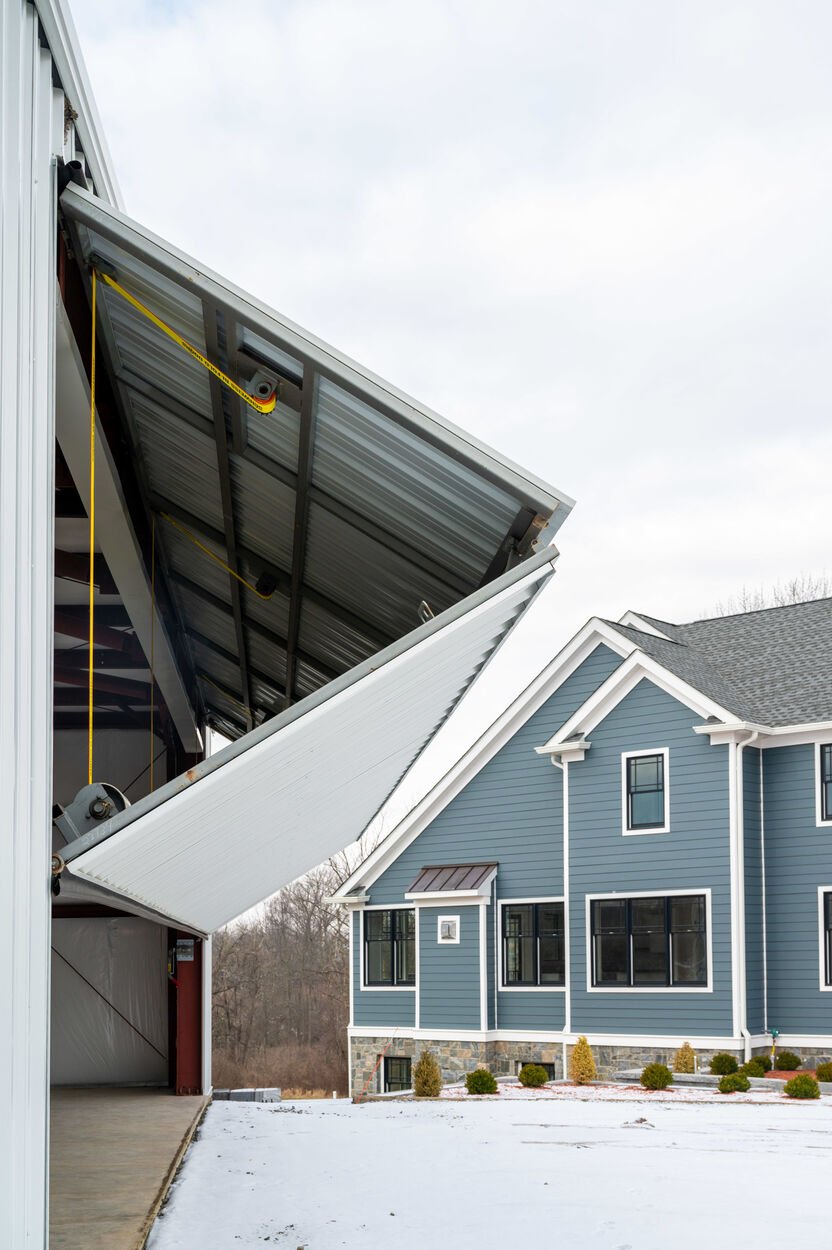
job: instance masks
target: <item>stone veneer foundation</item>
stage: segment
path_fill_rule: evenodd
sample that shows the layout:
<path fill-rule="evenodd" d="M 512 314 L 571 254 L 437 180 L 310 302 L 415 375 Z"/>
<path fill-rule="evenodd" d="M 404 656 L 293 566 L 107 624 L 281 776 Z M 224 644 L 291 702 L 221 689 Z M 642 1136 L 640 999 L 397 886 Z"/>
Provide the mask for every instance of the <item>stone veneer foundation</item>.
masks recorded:
<path fill-rule="evenodd" d="M 352 1089 L 354 1098 L 380 1093 L 381 1067 L 378 1056 L 409 1057 L 414 1063 L 423 1050 L 430 1049 L 437 1056 L 444 1083 L 456 1082 L 478 1066 L 486 1066 L 497 1076 L 514 1075 L 518 1063 L 537 1062 L 554 1065 L 555 1078 L 563 1078 L 562 1062 L 563 1052 L 560 1040 L 549 1042 L 486 1041 L 423 1039 L 381 1035 L 374 1037 L 356 1037 L 351 1039 Z M 661 1062 L 672 1068 L 676 1048 L 595 1045 L 593 1051 L 599 1078 L 610 1078 L 620 1070 L 639 1069 L 653 1062 Z M 800 1053 L 806 1067 L 814 1067 L 814 1061 L 830 1058 L 830 1049 L 795 1048 Z M 697 1050 L 697 1070 L 708 1072 L 714 1050 Z M 742 1064 L 744 1057 L 742 1051 L 725 1046 L 725 1052 L 731 1054 Z M 755 1047 L 753 1053 L 767 1055 L 770 1049 Z"/>

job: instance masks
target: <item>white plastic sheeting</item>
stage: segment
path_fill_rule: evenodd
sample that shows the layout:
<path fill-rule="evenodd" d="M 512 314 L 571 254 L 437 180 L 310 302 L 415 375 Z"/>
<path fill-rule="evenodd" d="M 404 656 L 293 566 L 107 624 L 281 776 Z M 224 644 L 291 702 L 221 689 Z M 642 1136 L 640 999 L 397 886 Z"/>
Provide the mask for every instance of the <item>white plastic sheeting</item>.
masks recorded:
<path fill-rule="evenodd" d="M 548 577 L 557 554 L 552 547 L 349 674 L 138 803 L 66 851 L 70 871 L 203 933 L 210 933 L 336 852 L 358 837 Z"/>
<path fill-rule="evenodd" d="M 53 1085 L 146 1084 L 168 1084 L 168 1010 L 166 929 L 140 918 L 126 917 L 56 918 L 52 930 L 52 988 L 51 1077 Z"/>

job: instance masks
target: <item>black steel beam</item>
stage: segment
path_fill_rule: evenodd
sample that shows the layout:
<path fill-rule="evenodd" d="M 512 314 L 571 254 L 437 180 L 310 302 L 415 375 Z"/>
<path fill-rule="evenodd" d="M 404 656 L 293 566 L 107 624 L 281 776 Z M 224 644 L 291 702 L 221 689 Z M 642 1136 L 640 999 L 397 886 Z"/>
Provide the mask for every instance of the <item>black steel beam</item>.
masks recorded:
<path fill-rule="evenodd" d="M 228 433 L 226 421 L 226 391 L 212 373 L 209 379 L 224 531 L 224 542 L 227 563 L 234 572 L 239 572 L 235 522 L 228 450 Z M 229 588 L 237 647 L 243 705 L 248 708 L 248 728 L 253 728 L 252 694 L 249 670 L 248 651 L 243 619 L 243 592 L 239 579 L 229 573 Z M 220 314 L 210 305 L 203 305 L 204 311 L 203 319 L 208 357 L 227 373 L 228 361 L 225 346 L 226 326 L 219 327 Z"/>
<path fill-rule="evenodd" d="M 293 526 L 293 543 L 289 610 L 287 630 L 285 707 L 289 707 L 295 698 L 297 652 L 304 587 L 311 473 L 315 445 L 317 377 L 307 365 L 304 370 L 301 400 L 297 480 Z"/>
<path fill-rule="evenodd" d="M 94 649 L 92 658 L 93 668 L 114 671 L 149 670 L 149 663 L 143 655 L 136 653 L 132 654 L 110 649 Z M 80 649 L 55 649 L 55 664 L 65 668 L 89 670 L 89 655 L 87 646 Z"/>

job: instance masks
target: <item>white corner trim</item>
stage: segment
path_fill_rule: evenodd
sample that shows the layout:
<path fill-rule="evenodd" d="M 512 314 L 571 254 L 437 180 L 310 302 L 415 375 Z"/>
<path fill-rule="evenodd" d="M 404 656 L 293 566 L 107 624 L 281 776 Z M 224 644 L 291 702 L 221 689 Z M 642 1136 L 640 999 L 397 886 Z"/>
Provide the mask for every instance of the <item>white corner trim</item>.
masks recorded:
<path fill-rule="evenodd" d="M 479 958 L 480 1004 L 480 1028 L 484 1033 L 488 1028 L 487 962 L 488 958 L 487 941 L 487 924 L 488 914 L 486 908 L 488 904 L 484 903 L 480 905 L 478 917 Z"/>
<path fill-rule="evenodd" d="M 675 641 L 666 634 L 655 627 L 634 611 L 629 610 L 617 621 L 621 626 L 631 628 L 643 633 L 657 637 L 669 642 Z"/>
<path fill-rule="evenodd" d="M 669 747 L 655 748 L 623 752 L 621 757 L 622 788 L 621 793 L 622 815 L 622 835 L 627 836 L 636 836 L 666 833 L 670 832 L 670 786 Z M 630 828 L 627 783 L 627 761 L 632 758 L 659 755 L 663 757 L 663 798 L 664 820 L 663 825 L 644 828 Z"/>
<path fill-rule="evenodd" d="M 335 897 L 335 901 L 346 902 L 349 891 L 360 885 L 367 889 L 445 808 L 510 739 L 517 731 L 600 645 L 604 645 L 623 659 L 634 652 L 634 644 L 599 618 L 593 616 L 509 706 L 495 720 L 469 749 L 391 831 L 343 884 Z"/>
<path fill-rule="evenodd" d="M 461 938 L 460 930 L 461 928 L 461 917 L 456 913 L 455 915 L 441 915 L 437 917 L 437 944 L 442 946 L 455 945 L 459 945 Z M 443 936 L 443 927 L 449 924 L 453 926 L 453 932 L 454 936 L 448 937 Z"/>
<path fill-rule="evenodd" d="M 728 711 L 679 678 L 643 652 L 634 651 L 584 703 L 550 740 L 537 750 L 541 753 L 557 753 L 578 733 L 588 734 L 645 678 L 702 717 L 716 717 L 722 722 L 729 721 L 733 723 L 735 719 Z"/>
<path fill-rule="evenodd" d="M 815 744 L 814 759 L 815 810 L 817 827 L 832 827 L 832 817 L 824 819 L 822 812 L 821 785 L 821 750 L 823 746 L 832 744 L 832 737 L 825 742 L 819 741 Z"/>
<path fill-rule="evenodd" d="M 818 886 L 818 934 L 819 956 L 819 991 L 828 993 L 832 991 L 832 984 L 826 984 L 826 935 L 824 921 L 824 895 L 832 892 L 832 886 Z"/>
<path fill-rule="evenodd" d="M 713 971 L 712 892 L 710 887 L 694 888 L 668 888 L 654 890 L 626 890 L 593 893 L 585 895 L 586 955 L 586 992 L 590 994 L 657 994 L 664 995 L 713 993 Z M 593 901 L 606 899 L 625 900 L 657 897 L 700 896 L 705 896 L 706 950 L 707 980 L 705 986 L 596 986 L 592 984 L 593 948 L 591 922 L 591 905 Z M 734 1024 L 733 1029 L 734 1036 L 737 1031 Z"/>
<path fill-rule="evenodd" d="M 567 905 L 563 895 L 553 896 L 538 895 L 532 897 L 496 899 L 497 922 L 496 983 L 499 994 L 516 993 L 564 993 L 566 989 L 566 979 L 568 975 L 568 950 Z M 503 983 L 503 910 L 506 906 L 558 902 L 564 904 L 564 941 L 565 983 L 560 985 L 508 986 Z"/>

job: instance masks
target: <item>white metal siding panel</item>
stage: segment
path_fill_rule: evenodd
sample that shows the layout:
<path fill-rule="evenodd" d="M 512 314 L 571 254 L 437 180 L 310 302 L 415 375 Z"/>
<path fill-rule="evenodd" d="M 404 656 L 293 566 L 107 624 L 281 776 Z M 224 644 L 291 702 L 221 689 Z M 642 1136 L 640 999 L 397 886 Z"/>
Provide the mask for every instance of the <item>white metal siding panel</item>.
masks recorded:
<path fill-rule="evenodd" d="M 72 861 L 70 870 L 207 934 L 357 838 L 552 569 L 548 561 L 482 593 L 478 603 L 391 657 L 382 654 L 362 676 L 273 730 L 266 725 L 219 756 L 219 766 L 175 793 Z"/>
<path fill-rule="evenodd" d="M 0 987 L 4 1023 L 0 1033 L 0 1206 L 4 1245 L 30 1249 L 46 1245 L 48 1109 L 49 871 L 51 820 L 51 754 L 53 461 L 54 427 L 55 170 L 52 154 L 61 142 L 63 99 L 53 88 L 51 59 L 39 46 L 36 13 L 25 0 L 7 0 L 0 9 L 0 170 L 0 337 L 0 744 L 0 784 L 4 798 L 4 868 L 0 878 Z"/>

